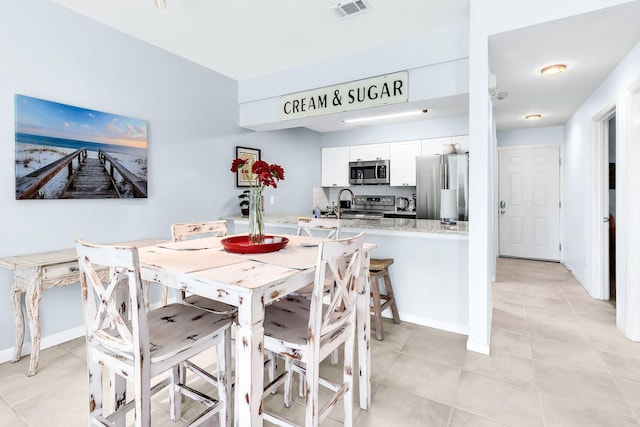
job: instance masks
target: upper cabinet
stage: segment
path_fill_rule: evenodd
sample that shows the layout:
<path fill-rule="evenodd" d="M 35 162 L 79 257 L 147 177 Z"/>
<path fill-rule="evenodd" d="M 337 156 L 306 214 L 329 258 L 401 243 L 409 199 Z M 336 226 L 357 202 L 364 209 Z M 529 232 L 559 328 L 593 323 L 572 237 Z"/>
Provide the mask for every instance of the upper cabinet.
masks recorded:
<path fill-rule="evenodd" d="M 390 160 L 390 186 L 416 186 L 416 156 L 424 155 L 442 154 L 446 145 L 451 144 L 457 145 L 458 152 L 469 152 L 469 139 L 468 135 L 455 136 L 418 140 L 402 141 L 396 142 L 322 148 L 322 171 L 321 186 L 326 187 L 339 187 L 350 186 L 349 179 L 349 161 Z"/>
<path fill-rule="evenodd" d="M 343 186 L 349 186 L 349 174 L 348 170 L 349 158 L 349 146 L 342 146 L 340 147 L 328 147 L 322 148 L 321 183 L 322 187 Z"/>
<path fill-rule="evenodd" d="M 407 141 L 391 143 L 389 149 L 390 157 L 390 186 L 416 186 L 416 157 L 421 155 L 421 141 L 416 140 L 414 141 Z"/>
<path fill-rule="evenodd" d="M 349 161 L 361 161 L 370 160 L 389 159 L 390 153 L 390 143 L 381 143 L 379 144 L 369 144 L 350 146 L 349 149 Z"/>

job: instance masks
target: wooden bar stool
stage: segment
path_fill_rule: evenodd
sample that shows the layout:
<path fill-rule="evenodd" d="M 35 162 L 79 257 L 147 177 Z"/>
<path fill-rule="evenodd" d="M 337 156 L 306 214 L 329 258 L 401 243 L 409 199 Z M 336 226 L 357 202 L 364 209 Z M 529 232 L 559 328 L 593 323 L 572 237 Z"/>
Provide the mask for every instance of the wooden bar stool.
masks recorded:
<path fill-rule="evenodd" d="M 376 337 L 379 341 L 384 339 L 383 333 L 382 312 L 390 305 L 394 323 L 399 324 L 400 320 L 393 292 L 389 271 L 389 267 L 394 261 L 392 258 L 388 259 L 382 259 L 370 258 L 370 275 L 372 303 L 370 311 L 375 317 L 376 333 Z M 380 288 L 380 282 L 383 278 L 386 294 L 382 294 Z M 384 303 L 380 304 L 383 299 Z"/>

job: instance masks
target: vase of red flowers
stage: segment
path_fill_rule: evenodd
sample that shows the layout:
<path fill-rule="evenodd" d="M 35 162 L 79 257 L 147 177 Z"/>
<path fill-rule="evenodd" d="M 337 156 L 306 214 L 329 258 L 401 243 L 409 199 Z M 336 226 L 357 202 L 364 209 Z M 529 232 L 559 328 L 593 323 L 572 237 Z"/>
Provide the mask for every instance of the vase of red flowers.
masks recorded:
<path fill-rule="evenodd" d="M 235 173 L 241 173 L 246 181 L 250 182 L 249 201 L 249 242 L 252 244 L 262 244 L 264 239 L 264 214 L 263 191 L 265 187 L 270 186 L 277 189 L 277 182 L 284 179 L 284 169 L 280 166 L 276 164 L 269 164 L 261 160 L 251 162 L 251 160 L 237 158 L 232 162 L 231 171 Z"/>

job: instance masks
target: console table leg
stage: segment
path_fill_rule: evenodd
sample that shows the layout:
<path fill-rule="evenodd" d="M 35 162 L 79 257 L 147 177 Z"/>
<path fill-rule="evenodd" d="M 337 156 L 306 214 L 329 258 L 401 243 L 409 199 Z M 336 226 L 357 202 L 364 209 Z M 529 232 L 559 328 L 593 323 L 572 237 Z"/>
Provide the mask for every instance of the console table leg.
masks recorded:
<path fill-rule="evenodd" d="M 35 280 L 35 283 L 27 290 L 25 303 L 26 301 L 27 314 L 29 318 L 29 323 L 31 339 L 31 352 L 29 369 L 27 376 L 34 376 L 37 372 L 41 338 L 40 333 L 39 307 L 42 295 L 41 282 L 38 275 Z"/>
<path fill-rule="evenodd" d="M 22 297 L 24 293 L 21 289 L 18 288 L 15 281 L 11 291 L 12 303 L 15 331 L 15 350 L 12 362 L 16 362 L 20 360 L 24 339 L 25 329 L 23 308 L 22 307 Z"/>

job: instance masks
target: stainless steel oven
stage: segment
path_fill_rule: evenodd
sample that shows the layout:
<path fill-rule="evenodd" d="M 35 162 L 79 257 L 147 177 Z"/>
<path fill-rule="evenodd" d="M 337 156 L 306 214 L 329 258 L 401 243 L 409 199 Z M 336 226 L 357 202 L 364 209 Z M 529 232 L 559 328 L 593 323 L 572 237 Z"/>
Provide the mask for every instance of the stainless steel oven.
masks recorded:
<path fill-rule="evenodd" d="M 349 182 L 353 185 L 362 185 L 366 184 L 371 185 L 386 185 L 390 184 L 390 164 L 389 160 L 373 160 L 369 161 L 359 161 L 349 162 Z"/>

